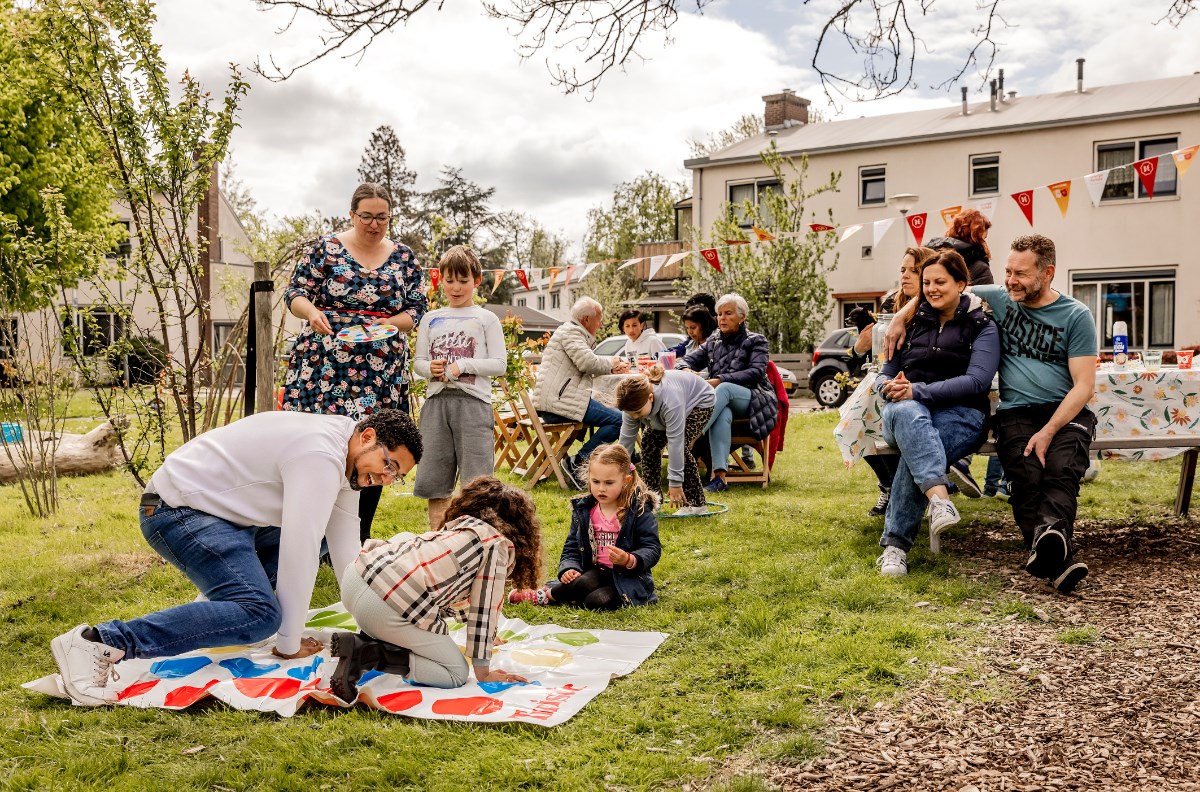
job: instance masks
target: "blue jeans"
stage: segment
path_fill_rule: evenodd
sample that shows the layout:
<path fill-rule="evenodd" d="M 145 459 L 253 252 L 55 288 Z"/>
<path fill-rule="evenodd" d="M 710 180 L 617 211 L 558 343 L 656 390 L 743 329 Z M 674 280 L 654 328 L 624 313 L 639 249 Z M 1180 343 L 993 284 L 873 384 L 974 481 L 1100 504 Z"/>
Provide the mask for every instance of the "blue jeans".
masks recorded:
<path fill-rule="evenodd" d="M 581 465 L 588 459 L 592 451 L 599 445 L 613 443 L 618 439 L 622 422 L 622 413 L 603 404 L 595 399 L 590 399 L 585 414 L 580 422 L 595 429 L 591 437 L 583 444 L 577 455 L 577 462 Z M 574 422 L 574 420 L 549 411 L 538 411 L 544 421 L 552 423 L 561 423 Z"/>
<path fill-rule="evenodd" d="M 730 450 L 732 421 L 736 417 L 744 417 L 748 415 L 752 391 L 746 387 L 727 382 L 721 382 L 715 389 L 715 401 L 712 414 L 705 428 L 708 436 L 712 462 L 714 470 L 723 471 L 727 469 Z"/>
<path fill-rule="evenodd" d="M 901 457 L 893 483 L 880 545 L 897 547 L 907 552 L 913 545 L 928 502 L 925 492 L 934 486 L 947 484 L 946 470 L 948 461 L 958 460 L 974 452 L 985 438 L 985 415 L 979 410 L 962 406 L 930 408 L 913 399 L 886 403 L 883 408 L 883 433 L 887 442 L 900 450 Z"/>
<path fill-rule="evenodd" d="M 141 515 L 141 531 L 155 551 L 187 576 L 208 601 L 195 601 L 128 621 L 115 620 L 95 625 L 104 643 L 125 652 L 126 657 L 147 658 L 176 655 L 203 648 L 254 643 L 266 639 L 278 631 L 283 615 L 274 591 L 278 562 L 280 534 L 279 527 L 242 527 L 195 509 L 158 507 L 151 516 Z"/>
<path fill-rule="evenodd" d="M 1002 464 L 998 455 L 989 457 L 986 473 L 986 476 L 984 488 L 986 492 L 994 493 L 1004 482 L 1004 472 Z"/>

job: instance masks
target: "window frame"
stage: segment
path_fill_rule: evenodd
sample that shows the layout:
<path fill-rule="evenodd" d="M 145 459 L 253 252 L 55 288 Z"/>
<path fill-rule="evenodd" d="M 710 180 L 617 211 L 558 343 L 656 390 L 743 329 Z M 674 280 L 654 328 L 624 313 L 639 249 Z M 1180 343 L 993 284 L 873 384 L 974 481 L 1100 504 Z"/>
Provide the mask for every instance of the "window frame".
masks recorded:
<path fill-rule="evenodd" d="M 969 155 L 969 195 L 972 197 L 995 196 L 1000 194 L 1000 178 L 1001 152 L 994 152 Z M 993 167 L 996 172 L 996 187 L 991 190 L 982 190 L 977 187 L 977 172 Z M 994 162 L 984 162 L 984 160 L 994 160 Z"/>
<path fill-rule="evenodd" d="M 1112 172 L 1108 176 L 1100 202 L 1101 206 L 1179 197 L 1180 180 L 1174 159 L 1165 156 L 1168 152 L 1178 150 L 1180 133 L 1148 135 L 1097 141 L 1093 142 L 1093 172 L 1104 170 L 1099 159 L 1102 153 L 1127 148 L 1133 149 L 1131 162 L 1120 165 L 1110 166 L 1109 170 L 1126 169 L 1132 188 L 1132 195 L 1109 195 L 1109 188 L 1112 183 Z M 1171 146 L 1159 155 L 1159 168 L 1155 178 L 1154 199 L 1148 196 L 1131 164 L 1147 158 L 1146 148 L 1155 144 Z M 1160 186 L 1166 173 L 1171 173 L 1172 187 Z"/>
<path fill-rule="evenodd" d="M 738 220 L 738 227 L 747 229 L 751 228 L 753 224 L 747 221 L 745 215 L 740 211 L 744 200 L 750 200 L 755 207 L 759 207 L 763 193 L 768 188 L 781 188 L 781 182 L 773 176 L 768 177 L 738 180 L 726 182 L 726 200 L 734 209 L 735 216 Z M 734 189 L 751 187 L 752 198 L 743 198 L 735 202 L 732 194 Z M 773 218 L 768 218 L 766 228 L 774 228 L 777 224 Z"/>
<path fill-rule="evenodd" d="M 1120 284 L 1129 284 L 1131 299 L 1140 293 L 1140 304 L 1130 306 L 1131 319 L 1136 317 L 1136 323 L 1130 323 L 1130 349 L 1153 349 L 1170 350 L 1175 346 L 1178 311 L 1178 269 L 1174 267 L 1160 267 L 1129 270 L 1084 271 L 1071 273 L 1069 281 L 1070 295 L 1084 304 L 1092 315 L 1096 328 L 1098 350 L 1112 352 L 1112 340 L 1109 331 L 1112 323 L 1105 320 L 1105 287 Z M 1157 317 L 1154 306 L 1155 286 L 1170 284 L 1171 300 L 1166 317 Z M 1156 317 L 1169 328 L 1169 337 L 1156 343 L 1150 341 Z M 1078 295 L 1081 288 L 1094 287 L 1094 292 L 1089 299 Z"/>
<path fill-rule="evenodd" d="M 886 163 L 873 165 L 859 166 L 858 173 L 858 208 L 882 207 L 887 205 L 887 191 L 886 187 L 887 169 Z M 877 183 L 882 185 L 881 197 L 877 200 L 866 200 L 866 194 L 867 185 Z"/>

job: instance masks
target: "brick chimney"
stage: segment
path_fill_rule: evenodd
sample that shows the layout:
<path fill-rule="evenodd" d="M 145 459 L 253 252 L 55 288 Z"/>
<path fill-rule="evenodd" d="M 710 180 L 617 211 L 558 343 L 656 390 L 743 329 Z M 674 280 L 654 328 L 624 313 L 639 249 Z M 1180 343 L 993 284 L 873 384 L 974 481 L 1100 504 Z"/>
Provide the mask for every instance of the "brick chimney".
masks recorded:
<path fill-rule="evenodd" d="M 799 97 L 790 89 L 785 89 L 780 93 L 761 97 L 765 104 L 764 120 L 766 130 L 777 130 L 799 125 L 807 124 L 809 119 L 809 100 Z"/>

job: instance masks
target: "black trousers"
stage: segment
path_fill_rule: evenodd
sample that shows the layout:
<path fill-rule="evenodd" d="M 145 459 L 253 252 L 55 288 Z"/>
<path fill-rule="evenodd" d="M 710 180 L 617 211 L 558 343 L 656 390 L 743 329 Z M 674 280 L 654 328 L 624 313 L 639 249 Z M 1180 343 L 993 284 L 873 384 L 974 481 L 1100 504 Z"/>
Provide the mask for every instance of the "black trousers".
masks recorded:
<path fill-rule="evenodd" d="M 620 607 L 621 601 L 616 590 L 612 572 L 606 568 L 594 567 L 568 583 L 560 583 L 551 587 L 551 595 L 555 603 L 574 605 L 593 610 L 614 610 Z"/>
<path fill-rule="evenodd" d="M 893 454 L 877 455 L 873 454 L 864 457 L 864 460 L 876 475 L 881 488 L 890 489 L 900 462 L 900 454 Z"/>
<path fill-rule="evenodd" d="M 1086 407 L 1055 434 L 1046 453 L 1044 466 L 1035 453 L 1025 456 L 1024 451 L 1031 437 L 1044 427 L 1057 408 L 1056 403 L 1002 410 L 993 418 L 997 439 L 997 452 L 1010 485 L 1010 500 L 1015 520 L 1020 528 L 1027 548 L 1032 546 L 1035 531 L 1050 523 L 1065 519 L 1068 547 L 1071 542 L 1081 479 L 1089 467 L 1090 447 L 1096 424 L 1096 417 Z"/>
<path fill-rule="evenodd" d="M 373 520 L 381 497 L 383 486 L 369 486 L 360 490 L 359 510 L 360 526 L 360 541 L 364 542 L 371 537 Z"/>

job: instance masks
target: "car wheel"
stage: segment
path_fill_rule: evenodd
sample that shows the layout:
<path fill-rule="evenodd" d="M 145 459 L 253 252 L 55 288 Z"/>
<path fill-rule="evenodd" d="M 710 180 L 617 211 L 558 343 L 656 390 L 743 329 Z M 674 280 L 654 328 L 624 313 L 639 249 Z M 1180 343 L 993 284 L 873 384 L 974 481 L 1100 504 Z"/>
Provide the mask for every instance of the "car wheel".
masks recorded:
<path fill-rule="evenodd" d="M 821 376 L 816 382 L 812 384 L 811 389 L 818 403 L 825 407 L 834 408 L 839 407 L 849 395 L 843 387 L 831 376 Z"/>

